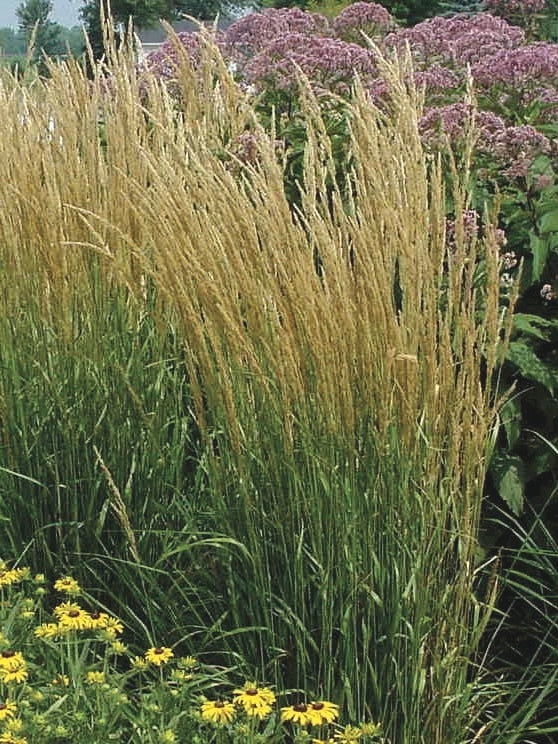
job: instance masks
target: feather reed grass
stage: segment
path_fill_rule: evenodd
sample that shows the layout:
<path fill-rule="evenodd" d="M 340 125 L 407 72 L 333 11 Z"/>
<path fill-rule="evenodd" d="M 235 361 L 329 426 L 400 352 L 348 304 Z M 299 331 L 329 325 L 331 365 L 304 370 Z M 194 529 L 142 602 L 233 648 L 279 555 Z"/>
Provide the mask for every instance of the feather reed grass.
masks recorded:
<path fill-rule="evenodd" d="M 76 563 L 79 557 L 109 588 L 119 574 L 132 619 L 144 610 L 149 628 L 171 625 L 209 652 L 226 648 L 229 662 L 251 665 L 281 686 L 333 696 L 354 716 L 379 719 L 393 744 L 474 741 L 470 713 L 463 700 L 473 670 L 470 663 L 492 602 L 474 598 L 476 548 L 482 492 L 497 404 L 488 385 L 508 333 L 498 303 L 498 253 L 493 241 L 446 240 L 443 173 L 422 149 L 417 128 L 417 100 L 396 63 L 385 63 L 393 91 L 389 113 L 374 109 L 358 89 L 350 106 L 351 189 L 334 188 L 335 163 L 317 102 L 307 89 L 302 97 L 308 137 L 300 211 L 294 212 L 285 195 L 283 171 L 273 134 L 266 133 L 210 43 L 200 75 L 184 58 L 172 97 L 157 81 L 138 73 L 123 54 L 114 56 L 109 77 L 100 70 L 91 83 L 76 62 L 51 67 L 51 78 L 26 88 L 5 75 L 0 81 L 0 248 L 2 305 L 0 387 L 3 545 L 56 562 Z M 257 166 L 234 161 L 234 138 L 249 128 L 260 143 Z M 467 205 L 463 186 L 455 179 L 456 224 Z M 108 509 L 117 492 L 119 509 Z M 15 523 L 28 514 L 30 527 Z"/>

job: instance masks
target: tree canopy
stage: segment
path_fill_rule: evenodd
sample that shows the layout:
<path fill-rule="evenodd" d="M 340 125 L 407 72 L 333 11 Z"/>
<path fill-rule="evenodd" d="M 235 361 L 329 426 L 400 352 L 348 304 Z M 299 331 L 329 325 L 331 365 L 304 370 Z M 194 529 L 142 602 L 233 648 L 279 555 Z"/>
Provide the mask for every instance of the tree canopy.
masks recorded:
<path fill-rule="evenodd" d="M 109 10 L 114 23 L 126 27 L 131 19 L 135 29 L 147 28 L 155 26 L 161 18 L 173 22 L 185 14 L 203 20 L 213 20 L 217 14 L 227 6 L 231 4 L 230 0 L 85 0 L 80 11 L 80 15 L 91 44 L 94 55 L 97 59 L 102 56 L 104 47 L 103 42 L 102 17 L 109 18 Z"/>
<path fill-rule="evenodd" d="M 53 56 L 61 54 L 64 50 L 60 32 L 62 27 L 50 19 L 52 8 L 52 0 L 23 0 L 15 11 L 19 21 L 19 29 L 25 38 L 27 45 L 33 42 L 35 59 L 40 60 L 44 55 Z"/>

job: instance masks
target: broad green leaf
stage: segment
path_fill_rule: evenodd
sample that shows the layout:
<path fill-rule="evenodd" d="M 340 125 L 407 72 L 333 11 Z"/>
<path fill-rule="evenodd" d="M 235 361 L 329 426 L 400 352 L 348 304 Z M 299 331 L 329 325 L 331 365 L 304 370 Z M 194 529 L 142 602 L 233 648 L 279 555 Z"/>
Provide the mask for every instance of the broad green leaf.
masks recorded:
<path fill-rule="evenodd" d="M 500 496 L 516 516 L 522 513 L 524 502 L 525 470 L 523 462 L 519 457 L 500 452 L 493 457 L 490 467 L 490 471 L 494 482 Z"/>
<path fill-rule="evenodd" d="M 552 393 L 558 381 L 558 373 L 548 365 L 538 358 L 534 351 L 524 343 L 518 341 L 514 341 L 510 343 L 507 355 L 507 360 L 517 366 L 521 374 L 527 379 L 539 383 Z"/>
<path fill-rule="evenodd" d="M 555 208 L 549 211 L 542 215 L 539 221 L 539 227 L 541 234 L 558 231 L 558 209 Z"/>
<path fill-rule="evenodd" d="M 530 236 L 530 250 L 533 256 L 532 267 L 532 281 L 535 282 L 539 281 L 545 268 L 548 258 L 550 250 L 550 244 L 546 237 L 537 235 L 531 231 Z"/>
<path fill-rule="evenodd" d="M 513 327 L 514 331 L 532 336 L 544 341 L 548 340 L 548 333 L 544 329 L 558 328 L 558 322 L 541 317 L 537 315 L 521 313 L 516 313 L 513 317 Z"/>

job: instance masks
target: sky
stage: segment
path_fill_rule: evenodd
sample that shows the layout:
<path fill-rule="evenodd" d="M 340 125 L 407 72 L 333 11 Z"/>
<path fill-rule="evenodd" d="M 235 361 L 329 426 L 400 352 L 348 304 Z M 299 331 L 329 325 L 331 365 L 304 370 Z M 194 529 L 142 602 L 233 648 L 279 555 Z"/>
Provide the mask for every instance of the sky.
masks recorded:
<path fill-rule="evenodd" d="M 81 0 L 53 0 L 53 11 L 51 16 L 52 20 L 68 27 L 79 24 L 78 11 L 82 4 Z M 15 11 L 20 4 L 22 0 L 0 0 L 0 27 L 17 27 L 18 21 Z"/>

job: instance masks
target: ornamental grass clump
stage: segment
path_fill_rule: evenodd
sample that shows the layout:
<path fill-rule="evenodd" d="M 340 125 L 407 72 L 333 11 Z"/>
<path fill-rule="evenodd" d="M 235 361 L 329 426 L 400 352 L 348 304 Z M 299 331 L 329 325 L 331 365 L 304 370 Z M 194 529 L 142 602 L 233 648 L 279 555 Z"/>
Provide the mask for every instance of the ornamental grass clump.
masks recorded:
<path fill-rule="evenodd" d="M 101 606 L 76 592 L 41 613 L 38 639 L 30 627 L 9 639 L 6 651 L 23 654 L 26 686 L 40 664 L 31 649 L 42 643 L 51 680 L 41 712 L 82 699 L 89 714 L 67 718 L 87 743 L 131 722 L 137 740 L 238 736 L 202 716 L 204 710 L 234 710 L 256 738 L 280 723 L 277 715 L 261 719 L 216 690 L 215 675 L 199 683 L 206 695 L 189 715 L 197 678 L 182 686 L 178 650 L 207 655 L 213 668 L 235 666 L 289 694 L 282 707 L 320 718 L 325 740 L 358 741 L 381 720 L 384 739 L 405 744 L 500 741 L 490 702 L 505 705 L 505 684 L 484 685 L 475 654 L 495 600 L 496 584 L 475 595 L 483 485 L 496 427 L 500 392 L 489 385 L 506 349 L 515 284 L 506 303 L 500 303 L 500 247 L 491 210 L 482 210 L 483 231 L 466 235 L 468 173 L 450 169 L 447 188 L 440 159 L 424 150 L 419 131 L 421 95 L 405 82 L 408 66 L 375 58 L 388 84 L 388 106 L 380 111 L 359 86 L 344 104 L 344 183 L 339 186 L 335 146 L 310 83 L 301 82 L 296 109 L 304 130 L 294 205 L 285 192 L 285 167 L 273 128 L 266 132 L 248 96 L 208 42 L 198 69 L 181 57 L 175 78 L 179 97 L 153 76 L 140 77 L 130 60 L 118 54 L 91 84 L 77 64 L 53 66 L 51 78 L 27 88 L 7 76 L 0 81 L 4 128 L 0 140 L 0 196 L 11 208 L 0 213 L 1 296 L 0 353 L 2 543 L 46 573 L 69 564 L 100 585 Z M 256 134 L 257 153 L 250 163 L 235 158 L 234 148 L 246 131 Z M 506 733 L 525 738 L 533 708 Z M 126 685 L 145 693 L 136 709 Z M 338 705 L 342 724 L 329 720 Z M 447 240 L 448 210 L 454 231 Z"/>
<path fill-rule="evenodd" d="M 459 232 L 450 252 L 444 239 L 445 213 L 441 174 L 421 149 L 416 108 L 392 66 L 384 66 L 394 88 L 390 116 L 373 109 L 362 93 L 352 102 L 351 151 L 354 165 L 350 206 L 334 185 L 332 151 L 316 101 L 308 90 L 301 99 L 308 133 L 300 214 L 294 217 L 282 190 L 283 175 L 271 141 L 241 183 L 201 145 L 188 150 L 188 168 L 178 168 L 170 153 L 154 162 L 149 194 L 136 193 L 136 203 L 145 225 L 151 224 L 149 259 L 143 267 L 176 310 L 185 341 L 187 370 L 203 440 L 210 484 L 205 504 L 219 528 L 242 543 L 247 552 L 222 566 L 217 580 L 224 604 L 215 595 L 211 602 L 226 634 L 249 624 L 259 629 L 246 645 L 238 633 L 228 641 L 236 654 L 260 657 L 281 684 L 316 689 L 338 698 L 353 716 L 381 718 L 388 738 L 411 742 L 449 740 L 465 725 L 462 701 L 477 633 L 473 599 L 474 565 L 483 476 L 495 411 L 493 395 L 484 382 L 500 355 L 499 251 L 489 236 L 466 244 Z M 464 197 L 457 184 L 453 196 L 457 211 L 464 209 Z M 195 188 L 195 203 L 187 195 Z"/>

